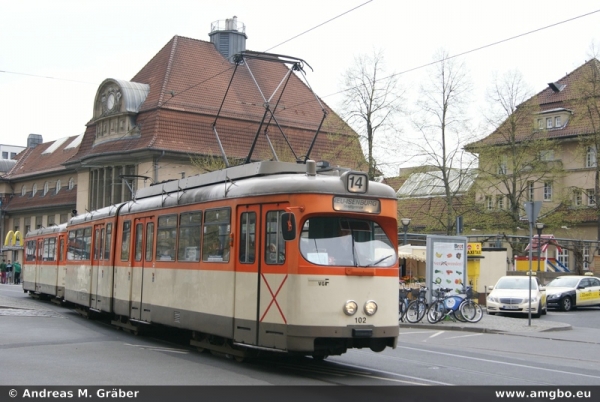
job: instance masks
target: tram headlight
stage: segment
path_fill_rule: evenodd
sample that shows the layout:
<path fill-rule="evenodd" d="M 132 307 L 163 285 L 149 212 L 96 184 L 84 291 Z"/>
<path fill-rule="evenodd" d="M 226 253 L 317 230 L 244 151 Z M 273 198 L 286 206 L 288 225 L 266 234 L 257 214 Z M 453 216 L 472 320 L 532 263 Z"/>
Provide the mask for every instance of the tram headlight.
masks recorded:
<path fill-rule="evenodd" d="M 352 300 L 350 300 L 345 303 L 343 310 L 346 315 L 351 316 L 355 314 L 357 310 L 358 306 L 356 302 Z"/>
<path fill-rule="evenodd" d="M 375 301 L 371 300 L 370 300 L 365 303 L 364 309 L 365 315 L 366 313 L 369 317 L 370 316 L 374 315 L 377 311 L 378 306 L 377 305 Z"/>

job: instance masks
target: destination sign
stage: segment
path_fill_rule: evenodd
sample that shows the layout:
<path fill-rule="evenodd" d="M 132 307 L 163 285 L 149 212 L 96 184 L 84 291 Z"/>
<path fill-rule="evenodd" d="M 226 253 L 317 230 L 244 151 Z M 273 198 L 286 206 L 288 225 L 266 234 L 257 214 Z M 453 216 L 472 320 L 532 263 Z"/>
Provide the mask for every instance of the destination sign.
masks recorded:
<path fill-rule="evenodd" d="M 339 211 L 344 211 L 359 212 L 377 214 L 381 212 L 381 205 L 379 200 L 365 199 L 361 198 L 335 197 L 333 197 L 333 206 L 334 210 Z"/>

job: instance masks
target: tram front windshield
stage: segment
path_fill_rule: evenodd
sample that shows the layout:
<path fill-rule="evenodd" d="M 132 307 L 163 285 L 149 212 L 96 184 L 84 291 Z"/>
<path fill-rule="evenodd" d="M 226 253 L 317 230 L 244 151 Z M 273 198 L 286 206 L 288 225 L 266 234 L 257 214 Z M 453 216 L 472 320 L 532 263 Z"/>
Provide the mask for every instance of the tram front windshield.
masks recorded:
<path fill-rule="evenodd" d="M 390 240 L 380 226 L 375 221 L 332 217 L 314 217 L 304 221 L 300 242 L 301 253 L 306 260 L 318 265 L 329 265 L 363 267 L 373 266 L 384 267 L 393 266 L 397 258 L 397 254 Z"/>

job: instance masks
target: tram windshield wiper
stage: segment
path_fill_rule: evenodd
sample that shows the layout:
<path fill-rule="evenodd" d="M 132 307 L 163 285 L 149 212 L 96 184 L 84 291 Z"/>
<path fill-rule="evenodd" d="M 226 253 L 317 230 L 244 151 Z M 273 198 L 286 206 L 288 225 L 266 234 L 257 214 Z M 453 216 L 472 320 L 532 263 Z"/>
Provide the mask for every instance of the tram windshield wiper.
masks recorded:
<path fill-rule="evenodd" d="M 378 264 L 388 259 L 389 258 L 394 256 L 394 254 L 391 254 L 381 258 L 375 262 L 374 262 L 370 264 L 360 266 L 362 267 L 373 266 Z"/>

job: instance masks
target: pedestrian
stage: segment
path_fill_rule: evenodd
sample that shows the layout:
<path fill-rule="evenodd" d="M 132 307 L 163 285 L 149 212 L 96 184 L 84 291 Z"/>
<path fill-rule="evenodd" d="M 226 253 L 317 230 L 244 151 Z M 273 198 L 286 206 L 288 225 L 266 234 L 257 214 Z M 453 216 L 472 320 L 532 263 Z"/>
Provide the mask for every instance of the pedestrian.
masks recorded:
<path fill-rule="evenodd" d="M 7 284 L 11 284 L 12 282 L 12 276 L 13 266 L 10 259 L 8 262 L 6 265 L 6 279 L 5 283 Z"/>
<path fill-rule="evenodd" d="M 0 264 L 0 283 L 5 284 L 6 282 L 6 271 L 7 269 L 5 259 L 2 259 L 2 261 Z"/>
<path fill-rule="evenodd" d="M 14 274 L 14 284 L 20 284 L 21 278 L 21 266 L 18 260 L 13 264 Z"/>

